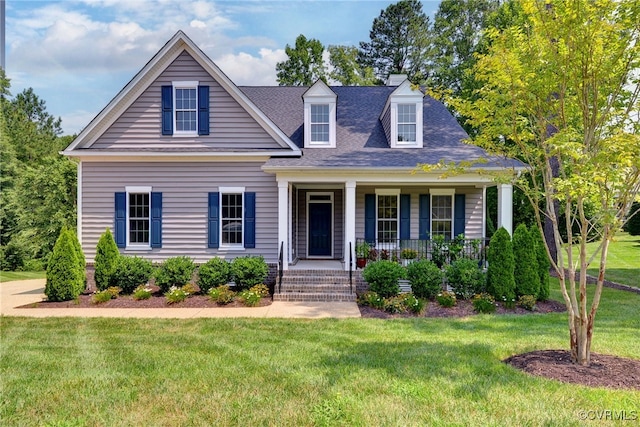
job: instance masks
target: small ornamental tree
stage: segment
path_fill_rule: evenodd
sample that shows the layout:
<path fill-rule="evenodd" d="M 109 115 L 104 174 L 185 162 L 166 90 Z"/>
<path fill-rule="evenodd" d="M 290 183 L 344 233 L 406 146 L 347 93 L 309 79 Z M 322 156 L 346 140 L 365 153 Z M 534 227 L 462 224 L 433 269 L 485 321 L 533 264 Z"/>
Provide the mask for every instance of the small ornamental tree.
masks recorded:
<path fill-rule="evenodd" d="M 531 235 L 525 224 L 520 224 L 513 233 L 513 247 L 514 257 L 516 261 L 514 271 L 516 296 L 531 295 L 537 298 L 540 286 L 540 280 L 538 275 L 536 251 L 534 245 Z"/>
<path fill-rule="evenodd" d="M 112 275 L 116 264 L 120 255 L 118 248 L 109 228 L 104 232 L 101 236 L 96 247 L 96 254 L 94 260 L 95 269 L 94 276 L 96 287 L 100 290 L 104 290 L 108 288 L 111 275 Z"/>
<path fill-rule="evenodd" d="M 487 290 L 492 296 L 498 300 L 506 299 L 510 300 L 515 298 L 515 282 L 514 275 L 515 263 L 512 245 L 511 238 L 508 232 L 504 227 L 500 227 L 493 236 L 490 241 L 487 257 L 488 262 L 487 277 Z"/>
<path fill-rule="evenodd" d="M 530 230 L 535 249 L 537 261 L 537 271 L 539 282 L 539 286 L 538 301 L 545 301 L 549 298 L 550 286 L 550 264 L 541 233 L 536 227 Z"/>
<path fill-rule="evenodd" d="M 64 301 L 76 299 L 84 287 L 84 282 L 83 277 L 79 268 L 79 262 L 73 242 L 67 230 L 62 229 L 55 245 L 47 267 L 46 276 L 45 294 L 50 301 Z"/>

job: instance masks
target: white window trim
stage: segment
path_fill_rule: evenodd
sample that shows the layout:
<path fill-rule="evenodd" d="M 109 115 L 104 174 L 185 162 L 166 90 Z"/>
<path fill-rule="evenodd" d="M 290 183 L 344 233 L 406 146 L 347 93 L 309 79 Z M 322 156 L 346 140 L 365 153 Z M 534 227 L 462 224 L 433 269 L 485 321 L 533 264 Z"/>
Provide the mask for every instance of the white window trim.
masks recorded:
<path fill-rule="evenodd" d="M 312 100 L 305 100 L 304 105 L 304 132 L 305 148 L 336 148 L 336 100 L 331 98 L 327 97 L 325 98 L 315 98 Z M 328 105 L 329 109 L 329 141 L 311 141 L 311 105 Z"/>
<path fill-rule="evenodd" d="M 219 187 L 218 190 L 220 195 L 219 199 L 220 225 L 219 231 L 220 241 L 219 248 L 233 251 L 234 250 L 240 251 L 241 250 L 245 250 L 244 243 L 246 221 L 245 220 L 245 187 Z M 223 220 L 222 211 L 223 195 L 226 194 L 242 194 L 242 236 L 241 243 L 237 243 L 231 244 L 227 243 L 223 243 Z"/>
<path fill-rule="evenodd" d="M 421 98 L 419 102 L 415 102 L 416 108 L 416 119 L 415 123 L 416 129 L 416 141 L 398 141 L 398 106 L 403 105 L 414 104 L 414 101 L 408 99 L 406 100 L 399 100 L 390 102 L 391 137 L 391 148 L 423 148 L 423 105 Z"/>
<path fill-rule="evenodd" d="M 173 136 L 178 137 L 198 137 L 198 89 L 199 81 L 172 81 L 172 92 L 173 90 L 172 98 L 173 102 L 172 109 L 173 132 Z M 193 131 L 178 131 L 176 123 L 176 89 L 195 89 L 196 95 L 196 129 Z"/>
<path fill-rule="evenodd" d="M 125 250 L 138 251 L 148 251 L 152 250 L 151 245 L 151 198 L 152 186 L 125 186 L 126 198 L 126 241 Z M 149 242 L 146 244 L 130 243 L 130 215 L 129 217 L 130 209 L 130 194 L 143 194 L 147 192 L 149 199 Z"/>
<path fill-rule="evenodd" d="M 376 249 L 381 250 L 395 250 L 397 246 L 396 243 L 397 242 L 389 243 L 380 242 L 378 236 L 379 236 L 378 231 L 379 218 L 378 217 L 378 208 L 379 196 L 396 196 L 397 200 L 397 216 L 396 220 L 397 224 L 396 228 L 397 232 L 396 242 L 399 238 L 400 226 L 400 189 L 375 189 L 376 200 L 375 207 L 375 229 Z"/>
<path fill-rule="evenodd" d="M 396 106 L 397 110 L 396 115 L 396 143 L 399 145 L 403 145 L 412 146 L 417 145 L 418 132 L 417 119 L 417 104 L 411 103 L 398 103 Z M 400 141 L 399 138 L 398 126 L 402 124 L 405 125 L 407 124 L 415 126 L 415 131 L 416 141 Z M 399 107 L 404 106 L 410 106 L 412 105 L 416 105 L 414 121 L 412 122 L 399 122 Z"/>
<path fill-rule="evenodd" d="M 429 234 L 430 238 L 433 238 L 433 211 L 434 205 L 433 200 L 433 196 L 449 196 L 451 199 L 451 232 L 450 239 L 454 239 L 454 233 L 455 211 L 455 189 L 430 189 L 430 198 L 429 227 Z"/>

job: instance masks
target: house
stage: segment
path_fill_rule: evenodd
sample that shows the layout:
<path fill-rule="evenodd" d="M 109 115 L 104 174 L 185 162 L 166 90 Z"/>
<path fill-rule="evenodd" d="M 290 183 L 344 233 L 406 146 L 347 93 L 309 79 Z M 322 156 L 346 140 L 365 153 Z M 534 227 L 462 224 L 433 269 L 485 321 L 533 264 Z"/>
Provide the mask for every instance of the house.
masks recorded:
<path fill-rule="evenodd" d="M 301 260 L 327 259 L 342 261 L 344 270 L 349 270 L 357 239 L 366 239 L 376 245 L 443 234 L 448 239 L 462 233 L 469 238 L 484 238 L 486 216 L 485 189 L 495 184 L 476 170 L 442 179 L 439 172 L 416 172 L 416 165 L 487 158 L 483 170 L 522 166 L 517 161 L 489 158 L 482 149 L 461 142 L 468 136 L 445 107 L 413 86 L 402 76 L 392 76 L 387 87 L 331 87 L 320 81 L 309 87 L 238 87 L 182 32 L 178 32 L 72 142 L 63 154 L 78 159 L 78 234 L 88 262 L 92 263 L 100 234 L 111 227 L 121 252 L 160 261 L 172 256 L 187 255 L 200 264 L 215 256 L 230 258 L 248 255 L 263 255 L 268 263 L 275 266 L 282 251 L 282 270 Z M 511 229 L 511 186 L 499 186 L 499 224 Z"/>

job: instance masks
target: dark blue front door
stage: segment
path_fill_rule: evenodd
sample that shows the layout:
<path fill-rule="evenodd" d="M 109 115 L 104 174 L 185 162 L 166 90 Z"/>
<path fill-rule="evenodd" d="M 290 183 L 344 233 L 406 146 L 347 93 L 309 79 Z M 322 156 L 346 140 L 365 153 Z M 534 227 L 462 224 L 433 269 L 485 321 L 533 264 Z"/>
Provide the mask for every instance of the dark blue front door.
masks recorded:
<path fill-rule="evenodd" d="M 309 231 L 308 256 L 332 256 L 331 246 L 332 242 L 332 203 L 309 203 Z"/>

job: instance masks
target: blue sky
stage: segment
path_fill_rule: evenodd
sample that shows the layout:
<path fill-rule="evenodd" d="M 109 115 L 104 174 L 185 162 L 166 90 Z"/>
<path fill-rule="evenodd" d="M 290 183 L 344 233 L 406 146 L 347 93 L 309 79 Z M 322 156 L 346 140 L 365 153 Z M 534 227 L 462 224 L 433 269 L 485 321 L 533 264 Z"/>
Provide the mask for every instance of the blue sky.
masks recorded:
<path fill-rule="evenodd" d="M 320 1 L 140 0 L 80 0 L 52 1 L 6 0 L 6 72 L 11 81 L 11 91 L 14 95 L 31 86 L 46 103 L 48 112 L 61 118 L 65 135 L 79 132 L 117 93 L 171 37 L 178 30 L 183 30 L 237 85 L 276 85 L 275 64 L 285 59 L 284 46 L 293 45 L 298 35 L 319 39 L 325 46 L 335 44 L 355 45 L 368 39 L 373 19 L 393 1 L 363 0 L 339 1 Z M 423 10 L 432 17 L 440 1 L 423 1 Z"/>

